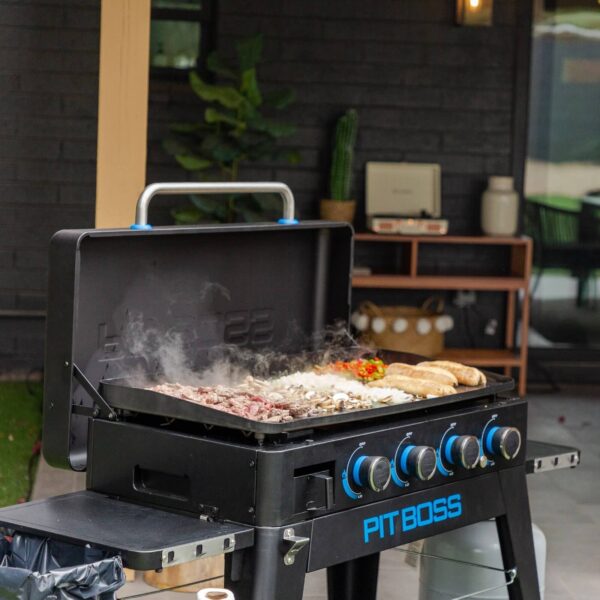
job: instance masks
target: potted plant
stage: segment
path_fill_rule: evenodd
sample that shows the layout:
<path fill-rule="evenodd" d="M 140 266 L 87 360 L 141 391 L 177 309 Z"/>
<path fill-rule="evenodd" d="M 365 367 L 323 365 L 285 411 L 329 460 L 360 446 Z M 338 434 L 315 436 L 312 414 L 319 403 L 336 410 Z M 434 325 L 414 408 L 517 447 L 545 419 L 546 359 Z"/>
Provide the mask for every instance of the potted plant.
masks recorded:
<path fill-rule="evenodd" d="M 336 124 L 330 175 L 330 198 L 321 200 L 320 207 L 321 218 L 328 220 L 353 222 L 357 202 L 351 198 L 352 170 L 358 122 L 358 115 L 356 109 L 349 109 L 339 118 Z"/>
<path fill-rule="evenodd" d="M 189 78 L 191 89 L 203 102 L 205 108 L 201 122 L 178 123 L 171 126 L 171 134 L 163 143 L 164 147 L 194 179 L 208 181 L 236 181 L 241 167 L 245 164 L 263 161 L 285 160 L 296 165 L 300 159 L 298 151 L 280 146 L 280 142 L 295 133 L 295 126 L 265 116 L 264 112 L 281 112 L 294 101 L 294 92 L 289 89 L 277 89 L 264 94 L 258 84 L 257 67 L 261 59 L 263 37 L 259 34 L 236 42 L 237 61 L 233 66 L 214 52 L 207 57 L 206 67 L 218 77 L 218 83 L 209 83 L 192 71 Z M 177 224 L 189 224 L 201 222 L 232 222 L 269 220 L 281 213 L 281 198 L 271 195 L 235 195 L 214 197 L 193 195 L 189 206 L 176 209 L 171 213 Z"/>

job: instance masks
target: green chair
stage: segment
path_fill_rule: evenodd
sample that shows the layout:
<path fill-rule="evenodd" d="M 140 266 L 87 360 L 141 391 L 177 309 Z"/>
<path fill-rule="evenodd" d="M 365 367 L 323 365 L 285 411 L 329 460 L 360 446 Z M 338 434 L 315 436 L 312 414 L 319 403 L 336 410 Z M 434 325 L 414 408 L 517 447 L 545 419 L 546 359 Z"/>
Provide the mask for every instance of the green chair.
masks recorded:
<path fill-rule="evenodd" d="M 568 270 L 578 280 L 577 299 L 577 306 L 582 306 L 584 302 L 585 292 L 589 279 L 596 269 L 600 269 L 600 240 L 581 239 L 582 222 L 581 217 L 581 202 L 576 199 L 533 197 L 527 199 L 525 205 L 525 231 L 534 239 L 534 264 L 537 268 L 537 275 L 532 291 L 532 297 L 537 289 L 544 270 L 559 268 Z M 567 201 L 571 200 L 571 207 Z"/>

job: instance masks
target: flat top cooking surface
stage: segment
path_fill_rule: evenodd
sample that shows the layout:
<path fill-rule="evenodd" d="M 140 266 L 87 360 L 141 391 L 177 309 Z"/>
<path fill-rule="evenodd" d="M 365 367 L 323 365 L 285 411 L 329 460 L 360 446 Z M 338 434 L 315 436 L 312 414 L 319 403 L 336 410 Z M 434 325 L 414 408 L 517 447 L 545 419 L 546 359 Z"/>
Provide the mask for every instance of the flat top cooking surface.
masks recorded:
<path fill-rule="evenodd" d="M 368 409 L 341 411 L 336 413 L 313 417 L 299 418 L 289 422 L 273 423 L 253 420 L 149 390 L 133 386 L 125 379 L 102 382 L 101 394 L 113 408 L 183 420 L 245 431 L 257 434 L 274 435 L 290 432 L 348 423 L 357 422 L 455 404 L 511 390 L 514 386 L 514 382 L 511 378 L 486 371 L 487 385 L 475 387 L 458 386 L 456 394 L 393 405 L 376 404 Z M 414 363 L 420 361 L 421 357 L 406 354 L 383 352 L 379 354 L 388 362 L 407 362 Z"/>

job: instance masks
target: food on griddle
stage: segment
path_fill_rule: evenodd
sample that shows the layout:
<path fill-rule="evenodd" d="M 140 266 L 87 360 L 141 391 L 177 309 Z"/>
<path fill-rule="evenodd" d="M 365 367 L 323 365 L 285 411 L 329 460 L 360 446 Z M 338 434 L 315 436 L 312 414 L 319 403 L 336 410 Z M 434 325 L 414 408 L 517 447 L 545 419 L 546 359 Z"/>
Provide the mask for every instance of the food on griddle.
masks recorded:
<path fill-rule="evenodd" d="M 285 422 L 290 421 L 294 418 L 293 409 L 289 404 L 285 407 L 256 394 L 251 392 L 219 385 L 212 387 L 183 385 L 175 383 L 164 383 L 147 388 L 152 391 L 202 405 L 234 415 L 259 421 L 278 422 Z M 310 412 L 310 407 L 306 407 L 306 412 Z"/>
<path fill-rule="evenodd" d="M 315 367 L 315 371 L 323 373 L 331 372 L 349 376 L 364 382 L 368 382 L 380 379 L 386 375 L 386 366 L 382 360 L 378 358 L 364 359 L 361 358 L 350 361 L 337 361 L 328 365 Z"/>
<path fill-rule="evenodd" d="M 288 422 L 294 419 L 318 416 L 342 411 L 366 409 L 371 408 L 376 404 L 394 404 L 414 401 L 415 397 L 393 388 L 373 389 L 360 382 L 351 380 L 339 375 L 330 374 L 297 373 L 272 380 L 263 380 L 248 376 L 243 383 L 237 386 L 194 386 L 169 383 L 158 384 L 147 389 L 242 417 L 258 421 L 277 423 Z"/>
<path fill-rule="evenodd" d="M 391 363 L 386 370 L 386 376 L 395 375 L 402 375 L 408 377 L 430 381 L 452 386 L 458 385 L 458 381 L 455 375 L 450 371 L 436 367 L 420 366 L 419 367 L 403 363 Z"/>
<path fill-rule="evenodd" d="M 270 385 L 279 389 L 286 394 L 297 388 L 302 388 L 308 393 L 314 392 L 320 394 L 325 394 L 333 392 L 344 393 L 371 403 L 394 404 L 409 402 L 414 400 L 413 396 L 395 388 L 389 388 L 375 389 L 363 383 L 340 375 L 327 373 L 321 374 L 306 372 L 297 372 L 272 381 Z"/>
<path fill-rule="evenodd" d="M 435 367 L 447 370 L 454 374 L 460 384 L 471 386 L 486 385 L 486 377 L 482 372 L 475 368 L 451 361 L 426 361 L 418 364 L 417 367 Z"/>
<path fill-rule="evenodd" d="M 399 375 L 387 375 L 382 379 L 367 384 L 372 387 L 388 387 L 397 388 L 407 393 L 415 395 L 423 398 L 445 396 L 456 393 L 455 388 L 449 385 L 441 384 L 436 382 Z"/>
<path fill-rule="evenodd" d="M 299 372 L 269 380 L 264 380 L 249 376 L 239 385 L 194 386 L 175 383 L 158 384 L 147 389 L 235 415 L 257 421 L 280 423 L 339 412 L 374 408 L 381 405 L 411 402 L 417 399 L 452 395 L 456 393 L 455 386 L 459 383 L 472 386 L 485 384 L 485 376 L 477 369 L 448 361 L 429 361 L 420 363 L 416 366 L 403 363 L 393 363 L 387 366 L 378 358 L 337 361 L 328 365 L 315 367 L 314 372 Z"/>

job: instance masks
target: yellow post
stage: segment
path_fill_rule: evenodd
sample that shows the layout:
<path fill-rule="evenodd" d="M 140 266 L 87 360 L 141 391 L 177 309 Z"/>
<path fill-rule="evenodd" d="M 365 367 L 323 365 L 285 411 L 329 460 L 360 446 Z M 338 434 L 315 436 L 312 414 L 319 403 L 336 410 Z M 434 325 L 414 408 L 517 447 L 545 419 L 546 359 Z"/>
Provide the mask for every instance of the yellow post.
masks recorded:
<path fill-rule="evenodd" d="M 151 0 L 102 0 L 101 13 L 98 130 L 96 200 L 96 227 L 123 227 L 133 223 L 136 200 L 145 186 L 146 166 L 150 23 Z"/>

